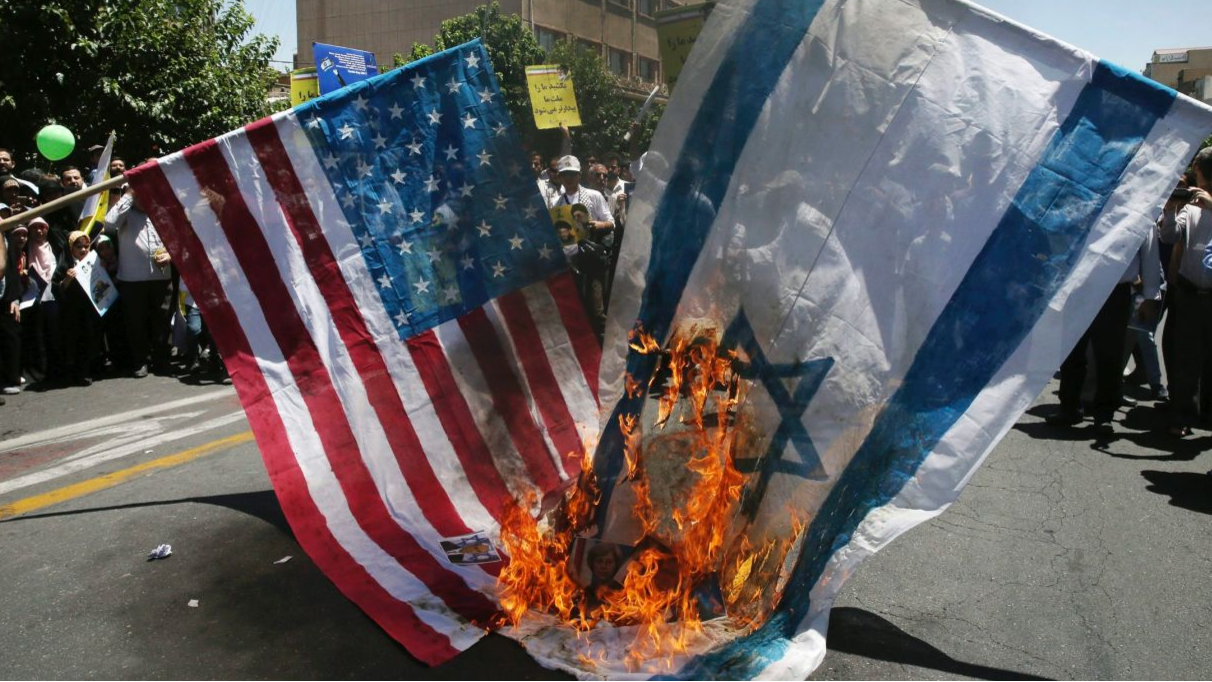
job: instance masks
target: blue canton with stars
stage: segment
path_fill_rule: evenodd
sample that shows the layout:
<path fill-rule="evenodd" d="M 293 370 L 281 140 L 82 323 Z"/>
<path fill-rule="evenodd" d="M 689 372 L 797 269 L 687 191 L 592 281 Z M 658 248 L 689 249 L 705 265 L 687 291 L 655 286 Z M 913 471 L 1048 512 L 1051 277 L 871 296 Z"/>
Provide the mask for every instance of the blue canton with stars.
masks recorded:
<path fill-rule="evenodd" d="M 300 105 L 294 110 L 338 199 L 385 306 L 402 337 L 407 338 L 474 310 L 496 297 L 543 280 L 568 268 L 545 205 L 528 170 L 527 160 L 482 43 L 478 39 Z"/>
<path fill-rule="evenodd" d="M 744 473 L 757 473 L 753 485 L 747 489 L 741 507 L 742 513 L 752 519 L 756 513 L 774 473 L 784 473 L 811 480 L 823 480 L 827 478 L 818 453 L 802 421 L 803 415 L 834 363 L 833 357 L 790 363 L 770 363 L 760 345 L 743 310 L 738 314 L 723 336 L 721 347 L 743 350 L 750 364 L 742 376 L 761 382 L 778 410 L 780 421 L 765 454 L 759 458 L 737 462 L 737 468 Z M 784 452 L 790 444 L 799 461 L 784 459 Z M 799 377 L 794 391 L 789 391 L 784 379 Z"/>

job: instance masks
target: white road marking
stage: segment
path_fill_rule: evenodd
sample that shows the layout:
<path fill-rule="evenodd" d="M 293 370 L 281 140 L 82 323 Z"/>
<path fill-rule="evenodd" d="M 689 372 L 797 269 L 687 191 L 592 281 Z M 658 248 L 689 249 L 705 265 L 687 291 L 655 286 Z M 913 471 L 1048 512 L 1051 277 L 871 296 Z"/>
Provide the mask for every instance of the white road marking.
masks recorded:
<path fill-rule="evenodd" d="M 111 443 L 90 447 L 91 453 L 86 456 L 54 466 L 50 468 L 6 481 L 0 483 L 0 495 L 16 490 L 70 475 L 106 462 L 150 449 L 166 443 L 198 435 L 245 419 L 244 411 L 238 411 L 191 426 L 166 432 L 159 433 L 132 441 L 128 440 L 114 448 Z"/>
<path fill-rule="evenodd" d="M 89 436 L 90 432 L 117 425 L 128 425 L 134 420 L 143 418 L 147 416 L 191 406 L 223 398 L 235 396 L 234 390 L 229 388 L 206 393 L 179 400 L 63 426 L 22 436 L 18 438 L 0 441 L 0 454 L 26 448 L 66 441 L 78 440 Z"/>

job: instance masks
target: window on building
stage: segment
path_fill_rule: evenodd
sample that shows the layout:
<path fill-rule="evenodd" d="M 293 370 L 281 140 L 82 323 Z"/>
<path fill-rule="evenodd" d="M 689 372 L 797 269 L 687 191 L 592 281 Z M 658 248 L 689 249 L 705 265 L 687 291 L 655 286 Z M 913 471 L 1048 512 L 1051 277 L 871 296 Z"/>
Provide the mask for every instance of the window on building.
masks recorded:
<path fill-rule="evenodd" d="M 627 9 L 631 9 L 631 0 L 609 0 L 610 4 L 622 7 Z"/>
<path fill-rule="evenodd" d="M 535 26 L 535 37 L 540 47 L 549 52 L 554 49 L 557 42 L 562 38 L 562 34 L 554 30 L 539 26 Z"/>
<path fill-rule="evenodd" d="M 583 39 L 578 38 L 575 42 L 575 45 L 578 51 L 587 52 L 592 52 L 600 54 L 600 50 L 597 43 Z"/>
<path fill-rule="evenodd" d="M 612 73 L 616 75 L 625 77 L 629 75 L 629 53 L 613 48 L 608 48 L 608 66 Z"/>
<path fill-rule="evenodd" d="M 653 16 L 656 12 L 660 10 L 660 0 L 638 0 L 638 13 L 647 16 Z"/>
<path fill-rule="evenodd" d="M 637 75 L 642 81 L 654 83 L 659 81 L 659 62 L 642 57 L 637 57 Z"/>

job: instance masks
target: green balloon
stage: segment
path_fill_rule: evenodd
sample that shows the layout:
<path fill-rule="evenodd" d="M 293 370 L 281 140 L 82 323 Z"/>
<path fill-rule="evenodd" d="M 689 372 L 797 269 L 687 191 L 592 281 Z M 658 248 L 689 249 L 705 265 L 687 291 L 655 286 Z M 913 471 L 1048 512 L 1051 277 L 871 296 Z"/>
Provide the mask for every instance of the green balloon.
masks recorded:
<path fill-rule="evenodd" d="M 70 155 L 74 148 L 75 142 L 74 135 L 64 126 L 54 124 L 43 127 L 36 135 L 36 144 L 41 154 L 49 160 L 54 161 L 59 161 Z"/>

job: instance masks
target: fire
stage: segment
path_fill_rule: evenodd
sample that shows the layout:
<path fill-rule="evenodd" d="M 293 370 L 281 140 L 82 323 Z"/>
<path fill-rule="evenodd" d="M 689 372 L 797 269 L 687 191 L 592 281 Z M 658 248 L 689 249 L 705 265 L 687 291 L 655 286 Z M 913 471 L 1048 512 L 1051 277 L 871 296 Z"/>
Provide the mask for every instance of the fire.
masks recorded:
<path fill-rule="evenodd" d="M 620 580 L 594 578 L 587 589 L 577 577 L 581 559 L 574 549 L 579 538 L 598 530 L 593 524 L 601 493 L 588 456 L 577 484 L 566 493 L 560 508 L 538 520 L 527 511 L 535 506 L 533 498 L 513 506 L 504 517 L 500 538 L 510 561 L 499 577 L 503 624 L 517 625 L 533 613 L 549 614 L 581 634 L 604 623 L 633 628 L 637 634 L 624 663 L 633 670 L 649 662 L 671 669 L 673 656 L 688 652 L 689 642 L 701 632 L 704 612 L 711 618 L 726 616 L 737 629 L 755 628 L 770 605 L 769 583 L 778 577 L 804 527 L 796 518 L 791 539 L 767 539 L 754 546 L 738 522 L 738 507 L 747 479 L 736 468 L 738 449 L 752 442 L 743 409 L 749 383 L 740 376 L 743 359 L 734 351 L 721 348 L 718 330 L 693 327 L 673 335 L 664 347 L 638 327 L 629 335 L 629 345 L 635 352 L 657 357 L 657 368 L 645 387 L 629 374 L 625 378 L 627 395 L 656 395 L 656 414 L 624 414 L 617 423 L 625 441 L 623 478 L 636 498 L 630 512 L 641 533 Z M 651 475 L 673 465 L 684 469 L 672 486 L 664 475 L 660 490 L 654 490 Z"/>

